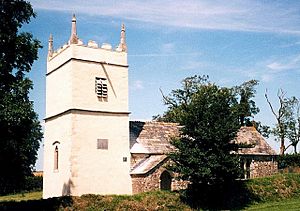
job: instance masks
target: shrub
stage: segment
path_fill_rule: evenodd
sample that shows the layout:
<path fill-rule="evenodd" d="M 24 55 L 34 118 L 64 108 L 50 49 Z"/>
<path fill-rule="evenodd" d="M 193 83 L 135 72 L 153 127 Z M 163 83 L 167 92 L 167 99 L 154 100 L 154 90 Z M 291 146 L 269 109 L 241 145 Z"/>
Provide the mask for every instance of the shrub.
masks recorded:
<path fill-rule="evenodd" d="M 299 166 L 300 168 L 300 154 L 285 154 L 287 155 L 282 155 L 278 157 L 278 168 L 281 169 L 287 168 L 290 167 L 295 167 Z"/>
<path fill-rule="evenodd" d="M 39 176 L 28 176 L 25 178 L 25 182 L 23 186 L 22 191 L 28 192 L 31 191 L 41 191 L 43 187 L 43 177 Z"/>

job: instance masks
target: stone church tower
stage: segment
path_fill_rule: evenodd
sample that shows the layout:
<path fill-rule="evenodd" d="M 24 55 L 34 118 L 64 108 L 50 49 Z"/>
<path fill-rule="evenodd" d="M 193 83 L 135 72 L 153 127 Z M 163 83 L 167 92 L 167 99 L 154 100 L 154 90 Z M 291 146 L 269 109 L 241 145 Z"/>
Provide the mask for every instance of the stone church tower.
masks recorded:
<path fill-rule="evenodd" d="M 53 48 L 53 38 L 50 34 L 46 79 L 46 106 L 44 156 L 44 167 L 43 198 L 65 195 L 80 195 L 89 193 L 100 194 L 132 194 L 132 187 L 130 173 L 129 126 L 128 97 L 128 75 L 127 52 L 125 37 L 125 28 L 122 24 L 120 43 L 115 50 L 108 44 L 103 44 L 100 48 L 94 41 L 90 41 L 85 46 L 76 33 L 76 19 L 73 15 L 72 22 L 71 35 L 68 43 L 55 52 Z"/>

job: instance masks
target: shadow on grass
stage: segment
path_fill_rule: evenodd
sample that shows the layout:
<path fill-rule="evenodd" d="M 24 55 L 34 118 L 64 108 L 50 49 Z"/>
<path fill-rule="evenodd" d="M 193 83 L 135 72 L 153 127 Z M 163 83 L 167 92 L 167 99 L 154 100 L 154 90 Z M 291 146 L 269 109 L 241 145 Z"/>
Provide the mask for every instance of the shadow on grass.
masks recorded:
<path fill-rule="evenodd" d="M 64 209 L 62 208 L 71 207 L 73 203 L 72 197 L 66 196 L 65 197 L 61 197 L 46 199 L 34 200 L 22 201 L 18 202 L 14 201 L 8 201 L 0 202 L 0 210 L 27 210 L 57 210 L 60 208 Z"/>
<path fill-rule="evenodd" d="M 196 209 L 213 210 L 240 210 L 250 205 L 250 203 L 260 201 L 259 197 L 249 191 L 249 190 L 246 186 L 245 181 L 240 180 L 223 186 L 224 187 L 216 186 L 203 186 L 199 185 L 198 187 L 189 188 L 181 192 L 181 200 L 192 208 Z"/>

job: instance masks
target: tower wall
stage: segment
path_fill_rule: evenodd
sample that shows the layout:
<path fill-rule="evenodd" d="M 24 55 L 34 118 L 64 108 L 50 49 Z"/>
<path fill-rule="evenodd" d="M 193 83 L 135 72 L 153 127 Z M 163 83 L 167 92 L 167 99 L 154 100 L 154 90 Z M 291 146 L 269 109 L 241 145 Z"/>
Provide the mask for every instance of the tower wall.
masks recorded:
<path fill-rule="evenodd" d="M 70 114 L 58 117 L 51 120 L 46 121 L 45 125 L 44 140 L 44 161 L 43 184 L 43 198 L 54 197 L 64 195 L 68 195 L 69 189 L 69 183 L 71 176 L 71 165 L 70 161 L 72 140 L 71 138 L 72 128 L 72 118 Z M 58 149 L 58 167 L 56 170 L 54 166 L 55 160 L 55 150 L 56 146 Z"/>
<path fill-rule="evenodd" d="M 73 86 L 72 81 L 72 65 L 69 61 L 69 63 L 65 63 L 61 62 L 62 67 L 61 65 L 58 69 L 56 69 L 49 74 L 46 75 L 46 118 L 51 117 L 58 114 L 63 112 L 72 107 L 72 90 Z M 51 62 L 47 62 L 47 70 L 50 71 L 51 66 Z"/>
<path fill-rule="evenodd" d="M 132 194 L 132 188 L 130 174 L 129 130 L 128 93 L 128 76 L 127 53 L 123 51 L 117 51 L 78 44 L 69 43 L 56 52 L 52 52 L 47 62 L 46 93 L 45 145 L 44 150 L 44 183 L 43 194 L 44 198 L 63 195 L 102 194 Z M 107 86 L 107 97 L 99 96 L 96 92 L 96 78 L 104 79 Z M 58 168 L 55 167 L 56 147 L 58 147 Z"/>
<path fill-rule="evenodd" d="M 129 174 L 130 166 L 130 162 L 129 145 L 127 141 L 129 137 L 128 129 L 129 125 L 128 124 L 129 120 L 127 115 L 117 114 L 95 114 L 87 112 L 77 112 L 74 115 L 74 128 L 81 128 L 81 130 L 73 131 L 73 143 L 71 156 L 72 170 L 72 181 L 75 186 L 72 189 L 72 195 L 80 195 L 88 193 L 107 194 L 131 194 L 131 179 Z M 97 139 L 104 139 L 108 140 L 108 149 L 97 149 Z M 87 125 L 87 128 L 82 128 L 82 125 Z"/>

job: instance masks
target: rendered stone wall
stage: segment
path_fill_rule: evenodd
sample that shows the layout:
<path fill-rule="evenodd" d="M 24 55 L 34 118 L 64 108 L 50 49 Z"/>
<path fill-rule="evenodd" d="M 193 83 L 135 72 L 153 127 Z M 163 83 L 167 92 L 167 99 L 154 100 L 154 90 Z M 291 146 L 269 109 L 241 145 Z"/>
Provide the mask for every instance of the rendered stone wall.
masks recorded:
<path fill-rule="evenodd" d="M 55 119 L 54 121 L 46 121 L 45 125 L 44 140 L 44 157 L 43 180 L 43 198 L 55 197 L 63 195 L 67 195 L 64 190 L 65 188 L 65 184 L 68 184 L 70 176 L 70 168 L 71 166 L 70 159 L 72 140 L 70 136 L 72 128 L 71 129 L 72 124 L 71 123 L 72 119 L 71 115 L 65 115 Z M 54 169 L 54 152 L 56 145 L 58 148 L 58 152 L 59 156 L 58 161 L 58 169 Z"/>
<path fill-rule="evenodd" d="M 72 136 L 73 139 L 72 148 L 70 159 L 71 165 L 72 182 L 74 185 L 71 189 L 71 195 L 80 195 L 89 193 L 106 195 L 107 194 L 132 194 L 131 187 L 131 179 L 129 173 L 130 169 L 129 136 L 129 121 L 128 116 L 123 115 L 88 114 L 85 112 L 78 112 L 73 115 L 73 128 L 74 128 Z M 108 139 L 108 149 L 97 149 L 97 139 Z M 122 159 L 127 157 L 126 161 Z"/>
<path fill-rule="evenodd" d="M 66 46 L 47 61 L 46 94 L 46 113 L 44 159 L 44 183 L 43 198 L 65 195 L 80 195 L 89 193 L 100 194 L 131 194 L 131 184 L 130 169 L 128 101 L 128 76 L 127 53 L 80 45 L 71 44 Z M 102 77 L 107 79 L 108 95 L 106 99 L 99 98 L 95 91 L 95 77 Z M 58 147 L 59 151 L 58 170 L 53 170 L 54 158 L 53 154 L 56 141 L 60 143 Z M 108 150 L 97 149 L 97 139 L 108 139 Z"/>

